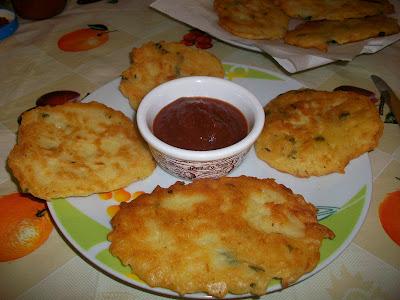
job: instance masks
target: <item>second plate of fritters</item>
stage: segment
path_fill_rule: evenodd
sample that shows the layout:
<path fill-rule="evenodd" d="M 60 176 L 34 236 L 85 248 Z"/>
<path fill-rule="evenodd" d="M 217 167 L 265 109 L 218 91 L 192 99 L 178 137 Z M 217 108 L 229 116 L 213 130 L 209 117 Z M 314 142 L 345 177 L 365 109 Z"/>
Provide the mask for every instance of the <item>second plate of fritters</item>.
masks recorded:
<path fill-rule="evenodd" d="M 280 171 L 300 177 L 320 176 L 336 172 L 345 173 L 345 168 L 351 160 L 376 147 L 383 132 L 383 125 L 376 108 L 368 97 L 357 93 L 340 91 L 331 92 L 306 89 L 287 92 L 278 96 L 265 106 L 266 121 L 262 132 L 255 145 L 257 156 L 266 162 L 272 167 Z"/>
<path fill-rule="evenodd" d="M 97 102 L 87 103 L 67 103 L 62 105 L 38 107 L 24 113 L 18 132 L 18 139 L 8 158 L 8 164 L 17 180 L 23 192 L 30 193 L 39 198 L 47 200 L 64 197 L 85 196 L 95 193 L 106 192 L 121 188 L 150 175 L 156 166 L 147 145 L 142 138 L 133 122 L 122 113 Z"/>
<path fill-rule="evenodd" d="M 137 48 L 134 48 L 131 53 L 131 66 L 126 70 L 122 74 L 121 82 L 119 87 L 122 94 L 128 98 L 133 109 L 137 109 L 143 97 L 151 90 L 158 85 L 167 81 L 178 78 L 188 76 L 210 76 L 224 78 L 224 70 L 221 61 L 211 53 L 205 50 L 189 47 L 177 42 L 168 42 L 162 41 L 160 42 L 149 42 Z"/>
<path fill-rule="evenodd" d="M 316 208 L 301 196 L 271 179 L 260 179 L 253 177 L 241 176 L 215 179 L 200 179 L 186 185 L 179 182 L 167 188 L 157 187 L 152 193 L 143 195 L 129 203 L 122 203 L 119 211 L 111 221 L 113 229 L 108 237 L 111 242 L 110 252 L 121 260 L 123 264 L 129 265 L 134 273 L 152 287 L 161 287 L 173 290 L 181 295 L 197 292 L 204 292 L 216 297 L 223 297 L 228 293 L 261 295 L 266 293 L 268 285 L 273 278 L 281 280 L 283 288 L 295 282 L 304 274 L 313 270 L 319 261 L 321 243 L 324 238 L 334 238 L 334 232 L 317 222 Z"/>

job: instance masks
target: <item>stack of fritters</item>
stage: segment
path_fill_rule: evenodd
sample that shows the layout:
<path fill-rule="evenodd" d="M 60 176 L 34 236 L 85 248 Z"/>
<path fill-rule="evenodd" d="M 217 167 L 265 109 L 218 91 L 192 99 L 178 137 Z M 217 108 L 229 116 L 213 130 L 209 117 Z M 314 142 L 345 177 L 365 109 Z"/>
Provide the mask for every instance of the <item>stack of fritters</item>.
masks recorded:
<path fill-rule="evenodd" d="M 288 16 L 305 20 L 335 20 L 339 21 L 351 18 L 360 18 L 382 14 L 389 14 L 394 12 L 394 6 L 387 0 L 332 0 L 328 1 L 312 0 L 277 0 L 281 8 Z"/>
<path fill-rule="evenodd" d="M 261 295 L 266 293 L 269 282 L 274 278 L 281 280 L 283 287 L 295 282 L 305 273 L 309 272 L 319 263 L 321 242 L 325 238 L 333 238 L 335 233 L 317 222 L 316 209 L 312 204 L 306 202 L 302 196 L 294 194 L 291 190 L 271 179 L 260 179 L 243 176 L 237 178 L 201 179 L 187 185 L 179 182 L 167 188 L 158 187 L 150 194 L 145 194 L 130 203 L 122 203 L 121 208 L 111 221 L 114 230 L 108 235 L 111 242 L 110 251 L 150 286 L 168 288 L 182 295 L 195 292 L 206 292 L 213 296 L 222 297 L 228 293 Z"/>
<path fill-rule="evenodd" d="M 149 176 L 155 168 L 155 163 L 146 144 L 142 139 L 136 127 L 124 114 L 99 103 L 69 103 L 61 105 L 39 107 L 24 113 L 18 133 L 18 139 L 8 158 L 8 164 L 13 174 L 18 181 L 23 192 L 27 192 L 39 198 L 49 200 L 56 198 L 74 196 L 85 196 L 93 193 L 106 192 L 124 187 L 135 181 Z"/>
<path fill-rule="evenodd" d="M 284 36 L 288 26 L 289 18 L 279 7 L 275 5 L 273 1 L 265 0 L 214 0 L 214 9 L 218 15 L 219 19 L 219 24 L 221 27 L 235 35 L 249 39 L 280 39 Z"/>
<path fill-rule="evenodd" d="M 390 35 L 400 32 L 400 28 L 396 19 L 385 16 L 394 12 L 394 6 L 387 0 L 333 0 L 329 1 L 309 0 L 253 0 L 249 1 L 241 0 L 214 0 L 214 8 L 219 18 L 219 25 L 226 30 L 237 36 L 250 39 L 270 39 L 283 38 L 285 43 L 305 48 L 314 48 L 326 52 L 329 44 L 344 44 L 374 37 Z M 288 31 L 288 22 L 289 18 L 305 20 L 305 22 L 299 25 L 295 29 Z M 259 31 L 263 34 L 258 35 Z"/>
<path fill-rule="evenodd" d="M 345 44 L 351 42 L 363 40 L 373 37 L 389 35 L 399 32 L 399 26 L 395 19 L 386 17 L 382 15 L 356 19 L 348 19 L 341 21 L 332 21 L 328 20 L 307 22 L 300 25 L 294 30 L 287 33 L 285 37 L 285 41 L 286 43 L 305 48 L 314 48 L 323 51 L 327 51 L 329 44 Z"/>
<path fill-rule="evenodd" d="M 210 76 L 224 78 L 224 70 L 222 64 L 218 58 L 209 52 L 199 49 L 186 46 L 180 43 L 160 41 L 162 42 L 149 42 L 138 48 L 134 48 L 131 53 L 131 65 L 127 70 L 123 72 L 120 87 L 122 94 L 128 98 L 132 107 L 137 109 L 143 97 L 151 90 L 158 85 L 164 82 L 181 77 L 190 76 Z"/>
<path fill-rule="evenodd" d="M 345 168 L 350 161 L 362 154 L 375 148 L 383 132 L 383 124 L 374 105 L 368 97 L 357 93 L 340 91 L 330 92 L 310 90 L 288 91 L 274 99 L 266 105 L 265 110 L 266 118 L 264 128 L 255 145 L 257 156 L 276 169 L 300 177 L 320 176 L 335 172 L 344 173 Z"/>

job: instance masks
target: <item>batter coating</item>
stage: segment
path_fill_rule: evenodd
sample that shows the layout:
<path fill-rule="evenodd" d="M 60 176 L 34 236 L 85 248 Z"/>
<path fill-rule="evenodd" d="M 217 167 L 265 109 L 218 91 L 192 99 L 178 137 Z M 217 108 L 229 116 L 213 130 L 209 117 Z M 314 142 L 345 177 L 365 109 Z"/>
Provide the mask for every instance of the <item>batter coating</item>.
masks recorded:
<path fill-rule="evenodd" d="M 301 24 L 291 31 L 287 32 L 284 38 L 285 43 L 305 48 L 315 48 L 322 51 L 327 51 L 329 44 L 343 44 L 363 40 L 374 37 L 391 35 L 399 32 L 400 28 L 396 19 L 383 16 L 375 16 L 358 19 L 348 19 L 341 21 L 312 21 Z"/>
<path fill-rule="evenodd" d="M 302 196 L 294 194 L 291 190 L 271 179 L 259 179 L 252 177 L 241 176 L 215 179 L 199 179 L 187 185 L 179 182 L 167 188 L 158 187 L 150 194 L 142 195 L 130 203 L 122 203 L 121 208 L 111 221 L 113 229 L 108 237 L 111 242 L 110 251 L 150 286 L 168 288 L 182 295 L 195 292 L 205 292 L 216 297 L 222 297 L 228 293 L 239 294 L 251 293 L 257 295 L 265 294 L 269 282 L 274 278 L 280 279 L 284 288 L 298 280 L 300 276 L 314 269 L 320 258 L 319 249 L 324 238 L 334 238 L 334 232 L 317 222 L 316 209 L 312 204 L 306 202 Z"/>
<path fill-rule="evenodd" d="M 97 102 L 88 103 L 68 103 L 56 106 L 42 106 L 26 112 L 22 116 L 22 120 L 18 133 L 18 141 L 8 156 L 8 164 L 19 183 L 21 190 L 42 199 L 49 200 L 56 198 L 74 196 L 85 196 L 95 193 L 112 191 L 126 186 L 135 181 L 149 176 L 155 168 L 155 163 L 146 144 L 142 139 L 137 129 L 132 122 L 122 113 Z"/>
<path fill-rule="evenodd" d="M 352 92 L 336 91 L 332 92 L 311 90 L 306 90 L 288 91 L 269 102 L 264 108 L 266 117 L 264 128 L 255 145 L 257 156 L 276 169 L 300 177 L 320 176 L 335 172 L 344 173 L 347 165 L 351 160 L 376 147 L 383 132 L 383 124 L 374 105 L 367 96 Z"/>
<path fill-rule="evenodd" d="M 299 18 L 306 20 L 343 20 L 349 18 L 360 18 L 383 14 L 390 14 L 394 12 L 394 6 L 387 0 L 331 0 L 327 1 L 313 0 L 277 0 L 280 4 L 281 9 L 290 17 Z"/>
<path fill-rule="evenodd" d="M 219 18 L 219 24 L 222 28 L 235 35 L 243 38 L 252 39 L 278 39 L 283 37 L 287 29 L 289 18 L 272 0 L 214 0 L 214 8 Z"/>
<path fill-rule="evenodd" d="M 224 70 L 222 64 L 219 59 L 209 52 L 199 49 L 186 46 L 180 43 L 162 41 L 157 43 L 149 42 L 138 48 L 134 48 L 131 53 L 131 66 L 123 72 L 119 88 L 123 95 L 128 98 L 131 105 L 134 109 L 137 109 L 143 97 L 151 90 L 160 84 L 173 79 L 189 76 L 210 76 L 224 78 Z"/>

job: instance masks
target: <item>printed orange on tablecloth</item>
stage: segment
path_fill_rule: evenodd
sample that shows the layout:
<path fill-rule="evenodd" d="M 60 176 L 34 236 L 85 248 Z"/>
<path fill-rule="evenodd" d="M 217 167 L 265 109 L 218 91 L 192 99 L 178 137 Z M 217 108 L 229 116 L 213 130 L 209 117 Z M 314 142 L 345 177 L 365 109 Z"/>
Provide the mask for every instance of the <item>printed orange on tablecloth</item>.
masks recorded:
<path fill-rule="evenodd" d="M 74 52 L 85 51 L 96 48 L 106 43 L 109 39 L 109 33 L 108 29 L 105 25 L 99 24 L 94 25 L 89 25 L 89 28 L 84 28 L 73 31 L 66 34 L 61 37 L 58 41 L 58 46 L 61 50 L 69 52 Z"/>
<path fill-rule="evenodd" d="M 381 203 L 379 209 L 379 213 L 380 221 L 385 231 L 389 236 L 392 240 L 400 246 L 400 190 L 388 194 L 385 198 Z"/>
<path fill-rule="evenodd" d="M 32 252 L 41 246 L 48 238 L 53 229 L 53 225 L 49 216 L 45 202 L 35 198 L 18 193 L 14 193 L 9 195 L 0 196 L 0 261 L 7 261 L 16 259 L 24 256 Z"/>

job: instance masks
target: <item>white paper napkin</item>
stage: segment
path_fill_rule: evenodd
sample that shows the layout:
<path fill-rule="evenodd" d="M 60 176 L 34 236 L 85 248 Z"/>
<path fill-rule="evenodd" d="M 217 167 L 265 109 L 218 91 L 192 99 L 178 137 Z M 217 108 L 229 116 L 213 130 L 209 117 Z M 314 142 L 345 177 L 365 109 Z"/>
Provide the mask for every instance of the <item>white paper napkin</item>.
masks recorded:
<path fill-rule="evenodd" d="M 259 41 L 244 39 L 233 35 L 219 27 L 218 22 L 218 18 L 213 9 L 213 0 L 158 0 L 151 4 L 152 9 L 153 8 L 191 26 L 199 29 L 221 40 L 234 45 L 255 51 L 267 53 L 272 57 L 285 69 L 289 72 L 293 73 L 327 64 L 339 60 L 350 61 L 358 55 L 366 53 L 374 53 L 395 42 L 400 40 L 400 33 L 391 36 L 375 38 L 344 45 L 333 45 L 329 47 L 329 51 L 326 53 L 311 49 L 305 49 L 285 44 L 281 41 L 269 41 L 265 40 Z M 396 12 L 393 16 L 400 20 L 400 5 L 399 1 L 393 2 Z M 290 28 L 296 22 L 292 21 L 289 25 Z"/>

